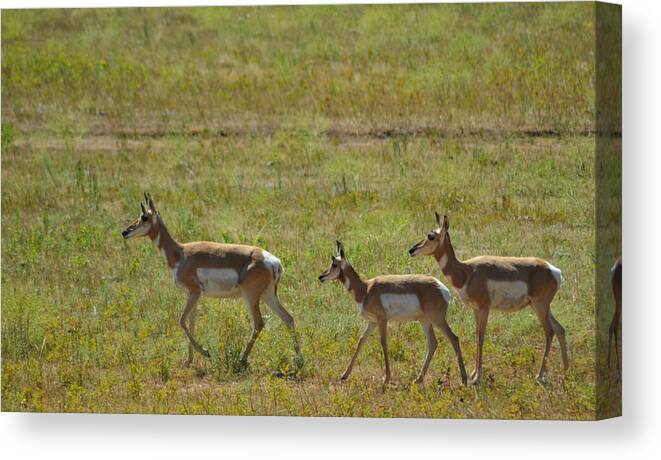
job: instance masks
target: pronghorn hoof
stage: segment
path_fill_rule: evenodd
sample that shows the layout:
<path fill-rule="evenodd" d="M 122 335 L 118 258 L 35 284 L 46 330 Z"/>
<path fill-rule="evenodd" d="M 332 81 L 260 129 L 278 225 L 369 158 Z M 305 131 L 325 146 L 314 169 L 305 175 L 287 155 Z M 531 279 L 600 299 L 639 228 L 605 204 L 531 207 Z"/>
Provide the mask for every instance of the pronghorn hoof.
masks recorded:
<path fill-rule="evenodd" d="M 346 381 L 349 377 L 349 375 L 345 374 L 343 374 L 340 379 L 342 381 Z"/>
<path fill-rule="evenodd" d="M 210 358 L 211 356 L 208 350 L 204 348 L 202 349 L 202 353 L 206 358 Z"/>
<path fill-rule="evenodd" d="M 478 376 L 476 376 L 470 379 L 470 384 L 473 385 L 478 385 L 480 382 L 480 377 Z"/>
<path fill-rule="evenodd" d="M 425 379 L 419 377 L 415 379 L 412 383 L 412 384 L 416 384 L 419 385 L 423 384 L 423 380 Z"/>

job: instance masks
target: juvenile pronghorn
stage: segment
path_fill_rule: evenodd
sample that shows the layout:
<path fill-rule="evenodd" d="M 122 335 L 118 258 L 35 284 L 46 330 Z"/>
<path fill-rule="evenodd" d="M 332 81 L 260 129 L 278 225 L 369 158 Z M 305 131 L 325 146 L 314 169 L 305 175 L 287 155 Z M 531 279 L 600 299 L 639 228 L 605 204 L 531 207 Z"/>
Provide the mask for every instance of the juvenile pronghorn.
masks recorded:
<path fill-rule="evenodd" d="M 243 297 L 246 303 L 253 322 L 253 331 L 242 357 L 244 365 L 264 324 L 259 307 L 260 300 L 265 301 L 274 312 L 288 327 L 292 335 L 296 353 L 300 354 L 292 317 L 281 304 L 277 295 L 277 287 L 284 270 L 280 260 L 265 250 L 256 247 L 236 244 L 224 244 L 203 241 L 182 244 L 173 239 L 167 229 L 149 194 L 145 193 L 145 205 L 141 203 L 141 215 L 122 232 L 122 236 L 126 239 L 143 236 L 148 236 L 164 258 L 172 272 L 175 285 L 187 291 L 188 299 L 179 322 L 189 340 L 188 357 L 185 364 L 190 365 L 193 358 L 193 348 L 205 356 L 210 357 L 209 351 L 200 346 L 194 337 L 197 301 L 204 295 L 211 297 L 228 298 Z"/>
<path fill-rule="evenodd" d="M 543 259 L 533 258 L 481 256 L 465 261 L 460 261 L 456 258 L 449 234 L 449 221 L 446 215 L 441 225 L 440 215 L 436 213 L 437 227 L 408 251 L 411 256 L 432 255 L 457 292 L 462 301 L 473 309 L 476 321 L 477 339 L 476 367 L 471 376 L 471 382 L 475 384 L 479 382 L 482 364 L 482 350 L 489 313 L 491 309 L 509 312 L 518 311 L 531 304 L 544 329 L 546 340 L 541 366 L 537 378 L 539 382 L 543 381 L 546 368 L 546 362 L 554 334 L 558 335 L 565 371 L 568 367 L 568 357 L 564 329 L 553 316 L 550 310 L 550 305 L 562 282 L 561 271 Z"/>
<path fill-rule="evenodd" d="M 356 359 L 366 340 L 378 325 L 385 364 L 385 373 L 384 386 L 392 380 L 388 354 L 387 325 L 388 321 L 419 321 L 427 339 L 428 351 L 422 368 L 414 383 L 422 383 L 437 347 L 437 342 L 432 326 L 438 327 L 452 345 L 456 354 L 463 384 L 466 384 L 467 378 L 458 338 L 452 331 L 447 323 L 446 314 L 451 298 L 450 291 L 438 280 L 428 275 L 394 275 L 380 276 L 364 281 L 347 261 L 342 244 L 337 240 L 336 245 L 337 255 L 332 256 L 331 264 L 318 278 L 322 282 L 338 279 L 344 285 L 358 304 L 362 316 L 368 321 L 368 325 L 359 340 L 355 351 L 341 379 L 346 380 L 350 375 Z"/>
<path fill-rule="evenodd" d="M 615 349 L 617 364 L 618 375 L 621 374 L 619 351 L 619 339 L 618 341 L 619 326 L 621 322 L 622 310 L 622 260 L 620 256 L 617 260 L 611 270 L 611 286 L 613 295 L 615 302 L 615 312 L 609 328 L 608 357 L 608 364 L 610 367 L 611 359 L 612 340 L 615 340 Z"/>

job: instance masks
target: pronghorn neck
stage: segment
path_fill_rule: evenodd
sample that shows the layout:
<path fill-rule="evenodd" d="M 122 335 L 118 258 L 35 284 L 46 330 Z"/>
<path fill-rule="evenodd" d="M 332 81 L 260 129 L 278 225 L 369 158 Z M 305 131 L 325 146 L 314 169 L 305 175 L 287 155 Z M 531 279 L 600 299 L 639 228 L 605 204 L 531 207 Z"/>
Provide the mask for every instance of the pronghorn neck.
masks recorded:
<path fill-rule="evenodd" d="M 340 275 L 340 279 L 358 304 L 362 303 L 366 295 L 367 285 L 356 272 L 350 264 L 346 263 L 346 267 L 341 270 Z"/>
<path fill-rule="evenodd" d="M 467 279 L 466 265 L 457 259 L 451 242 L 449 233 L 446 233 L 444 243 L 437 247 L 433 255 L 440 267 L 442 271 L 448 278 L 455 287 L 459 288 L 463 287 Z"/>
<path fill-rule="evenodd" d="M 177 263 L 181 258 L 181 245 L 171 236 L 159 214 L 156 214 L 156 225 L 153 226 L 148 235 L 159 251 L 165 259 L 169 267 L 173 269 Z"/>

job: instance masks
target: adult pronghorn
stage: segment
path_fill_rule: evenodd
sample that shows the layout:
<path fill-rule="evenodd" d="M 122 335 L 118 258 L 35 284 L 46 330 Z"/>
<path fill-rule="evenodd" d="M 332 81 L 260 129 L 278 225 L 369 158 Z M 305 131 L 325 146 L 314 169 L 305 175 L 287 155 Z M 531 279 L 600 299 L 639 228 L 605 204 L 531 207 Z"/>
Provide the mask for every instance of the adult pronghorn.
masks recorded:
<path fill-rule="evenodd" d="M 615 302 L 615 312 L 609 328 L 608 357 L 608 364 L 610 367 L 611 359 L 612 340 L 615 339 L 615 348 L 618 374 L 621 374 L 619 351 L 619 339 L 618 341 L 619 326 L 621 321 L 622 309 L 622 260 L 620 256 L 611 269 L 611 286 L 613 295 Z"/>
<path fill-rule="evenodd" d="M 141 215 L 122 232 L 122 236 L 126 239 L 143 236 L 148 236 L 164 258 L 172 272 L 175 285 L 188 291 L 188 299 L 179 322 L 189 340 L 188 357 L 185 364 L 190 365 L 193 358 L 193 349 L 210 358 L 210 353 L 195 340 L 194 335 L 197 302 L 203 294 L 210 297 L 229 298 L 243 297 L 246 303 L 253 322 L 253 331 L 242 357 L 244 365 L 264 324 L 259 307 L 260 300 L 265 301 L 274 312 L 288 327 L 292 335 L 296 353 L 301 354 L 296 336 L 293 317 L 282 306 L 277 295 L 277 287 L 284 270 L 279 259 L 263 249 L 251 246 L 232 244 L 223 244 L 203 241 L 181 244 L 172 238 L 154 204 L 151 195 L 145 193 L 145 205 L 141 203 Z"/>
<path fill-rule="evenodd" d="M 318 277 L 321 282 L 337 280 L 343 283 L 358 305 L 362 316 L 368 321 L 368 325 L 359 340 L 355 351 L 341 379 L 346 380 L 350 375 L 356 359 L 366 340 L 378 326 L 385 363 L 385 373 L 384 386 L 392 380 L 388 354 L 387 325 L 388 321 L 419 321 L 427 339 L 428 351 L 422 368 L 414 383 L 422 383 L 437 347 L 437 342 L 432 326 L 438 327 L 452 345 L 456 354 L 463 384 L 466 384 L 467 378 L 458 338 L 451 330 L 445 317 L 451 298 L 450 291 L 438 280 L 428 275 L 394 275 L 380 276 L 364 281 L 347 261 L 342 244 L 337 240 L 336 245 L 337 255 L 332 256 L 331 265 Z"/>
<path fill-rule="evenodd" d="M 546 362 L 554 334 L 558 335 L 565 371 L 568 367 L 568 357 L 564 329 L 553 316 L 550 310 L 550 305 L 562 282 L 561 271 L 543 259 L 511 257 L 481 256 L 465 261 L 459 261 L 456 257 L 450 238 L 448 216 L 441 224 L 440 215 L 435 213 L 437 227 L 408 251 L 411 256 L 430 255 L 436 259 L 442 271 L 452 284 L 462 301 L 470 306 L 475 314 L 477 334 L 477 346 L 476 367 L 471 376 L 471 382 L 475 384 L 479 382 L 482 364 L 482 350 L 489 313 L 491 309 L 511 312 L 520 310 L 531 304 L 544 329 L 546 340 L 542 361 L 537 380 L 542 382 L 546 369 Z"/>

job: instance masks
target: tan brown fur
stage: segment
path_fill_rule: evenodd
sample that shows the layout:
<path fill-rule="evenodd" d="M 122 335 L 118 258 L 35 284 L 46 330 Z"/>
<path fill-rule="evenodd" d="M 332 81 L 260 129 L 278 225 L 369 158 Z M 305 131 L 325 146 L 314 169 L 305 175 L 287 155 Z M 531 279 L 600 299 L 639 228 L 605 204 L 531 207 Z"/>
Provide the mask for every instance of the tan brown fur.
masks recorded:
<path fill-rule="evenodd" d="M 385 370 L 384 385 L 390 382 L 391 374 L 388 354 L 387 325 L 388 321 L 419 321 L 427 338 L 428 352 L 421 370 L 414 383 L 422 383 L 437 346 L 437 342 L 432 326 L 439 328 L 452 345 L 457 357 L 463 384 L 467 379 L 458 338 L 452 331 L 445 320 L 450 299 L 449 292 L 436 278 L 426 275 L 382 275 L 364 282 L 346 259 L 341 243 L 337 242 L 338 256 L 333 256 L 331 264 L 319 277 L 320 281 L 337 280 L 345 286 L 359 306 L 361 314 L 368 322 L 367 328 L 359 340 L 357 347 L 347 368 L 341 379 L 346 380 L 351 373 L 357 357 L 365 341 L 375 328 L 379 329 L 384 358 Z M 392 307 L 402 300 L 396 299 L 403 299 L 410 304 L 409 307 Z M 385 304 L 383 299 L 393 295 L 393 303 Z"/>
<path fill-rule="evenodd" d="M 546 340 L 540 370 L 537 376 L 538 381 L 543 381 L 546 368 L 546 361 L 554 334 L 558 336 L 565 370 L 568 368 L 568 356 L 564 330 L 551 313 L 550 305 L 560 286 L 562 278 L 559 270 L 543 259 L 531 257 L 515 257 L 479 256 L 462 262 L 456 257 L 449 233 L 449 221 L 446 215 L 442 224 L 437 212 L 436 217 L 437 227 L 409 250 L 411 256 L 429 255 L 435 258 L 445 275 L 458 293 L 461 300 L 473 309 L 476 320 L 477 354 L 475 371 L 471 374 L 471 383 L 479 383 L 482 365 L 482 349 L 490 310 L 498 309 L 510 312 L 517 311 L 529 306 L 533 307 L 544 329 Z"/>
<path fill-rule="evenodd" d="M 188 357 L 185 364 L 190 365 L 193 359 L 193 349 L 209 358 L 209 352 L 198 343 L 194 336 L 194 331 L 198 300 L 204 295 L 215 297 L 243 297 L 246 303 L 253 322 L 253 333 L 245 348 L 241 361 L 246 363 L 253 346 L 264 324 L 258 304 L 263 300 L 289 328 L 293 338 L 296 352 L 301 354 L 295 331 L 293 319 L 281 304 L 277 296 L 277 288 L 283 269 L 278 259 L 258 247 L 234 244 L 224 244 L 204 241 L 181 244 L 172 238 L 155 207 L 150 195 L 145 194 L 147 207 L 141 204 L 142 214 L 121 234 L 127 239 L 137 236 L 148 236 L 166 259 L 167 265 L 172 271 L 175 284 L 188 292 L 188 299 L 180 318 L 180 324 L 189 340 Z M 199 278 L 198 269 L 215 269 L 226 270 L 237 275 L 237 279 L 223 284 L 217 279 L 212 280 L 214 289 L 207 290 L 204 283 Z M 265 257 L 269 254 L 270 260 Z"/>

